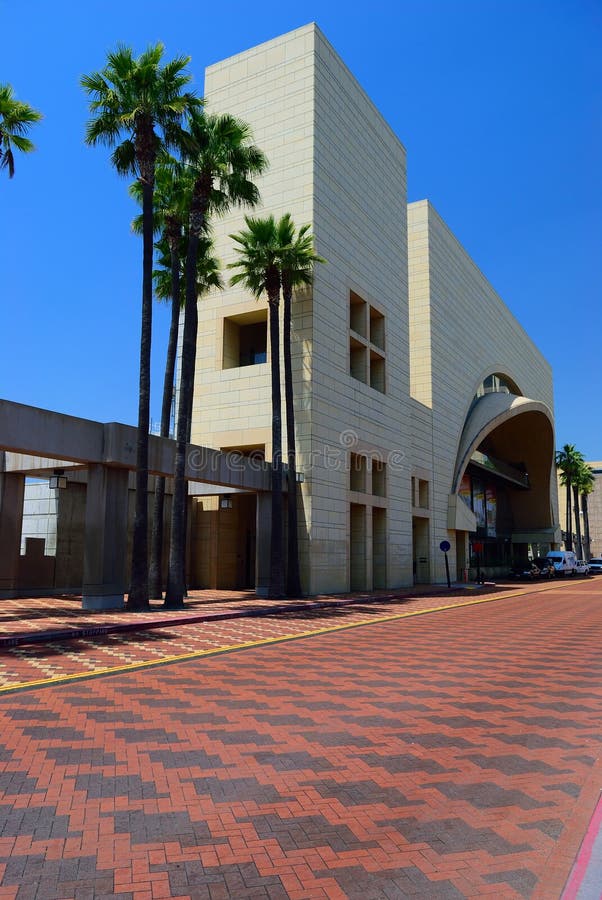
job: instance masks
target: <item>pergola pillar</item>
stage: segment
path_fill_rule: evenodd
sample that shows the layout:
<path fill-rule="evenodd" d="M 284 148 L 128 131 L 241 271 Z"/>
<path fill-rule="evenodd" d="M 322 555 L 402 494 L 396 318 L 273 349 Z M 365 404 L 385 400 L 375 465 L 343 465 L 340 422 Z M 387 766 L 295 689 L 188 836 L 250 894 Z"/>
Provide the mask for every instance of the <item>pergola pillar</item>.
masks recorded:
<path fill-rule="evenodd" d="M 126 563 L 128 513 L 128 473 L 127 469 L 94 464 L 88 470 L 86 504 L 83 594 L 82 609 L 101 609 L 124 608 L 124 595 L 127 589 Z"/>
<path fill-rule="evenodd" d="M 271 521 L 271 493 L 266 491 L 257 491 L 256 523 L 256 596 L 264 598 L 268 596 L 270 579 L 271 539 L 272 534 Z"/>
<path fill-rule="evenodd" d="M 18 580 L 25 480 L 25 476 L 17 473 L 7 473 L 2 471 L 4 464 L 4 453 L 0 452 L 0 597 L 15 597 L 18 593 Z"/>

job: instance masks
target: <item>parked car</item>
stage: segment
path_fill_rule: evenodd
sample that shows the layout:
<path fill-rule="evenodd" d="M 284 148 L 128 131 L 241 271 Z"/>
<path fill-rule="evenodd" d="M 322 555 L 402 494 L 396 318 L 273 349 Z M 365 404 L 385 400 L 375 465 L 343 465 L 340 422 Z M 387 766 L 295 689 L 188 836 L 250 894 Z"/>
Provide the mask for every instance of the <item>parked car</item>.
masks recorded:
<path fill-rule="evenodd" d="M 584 576 L 589 574 L 590 570 L 590 566 L 586 561 L 582 560 L 577 560 L 575 570 L 576 575 Z"/>
<path fill-rule="evenodd" d="M 555 550 L 547 552 L 547 559 L 553 563 L 556 575 L 574 575 L 577 562 L 576 554 L 572 551 L 565 551 Z"/>
<path fill-rule="evenodd" d="M 592 558 L 589 562 L 589 570 L 590 574 L 602 574 L 602 558 Z"/>
<path fill-rule="evenodd" d="M 521 579 L 549 578 L 554 577 L 555 571 L 553 563 L 545 557 L 537 557 L 536 559 L 521 562 L 513 566 L 511 573 L 511 577 Z"/>

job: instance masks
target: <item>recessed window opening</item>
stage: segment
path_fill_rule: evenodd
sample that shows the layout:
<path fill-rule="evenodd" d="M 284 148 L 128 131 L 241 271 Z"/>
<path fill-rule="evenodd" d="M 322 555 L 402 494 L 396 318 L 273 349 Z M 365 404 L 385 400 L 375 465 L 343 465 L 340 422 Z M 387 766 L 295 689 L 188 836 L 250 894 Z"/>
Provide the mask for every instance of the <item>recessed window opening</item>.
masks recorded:
<path fill-rule="evenodd" d="M 223 337 L 223 369 L 252 366 L 267 362 L 267 309 L 263 308 L 244 314 L 224 318 Z"/>

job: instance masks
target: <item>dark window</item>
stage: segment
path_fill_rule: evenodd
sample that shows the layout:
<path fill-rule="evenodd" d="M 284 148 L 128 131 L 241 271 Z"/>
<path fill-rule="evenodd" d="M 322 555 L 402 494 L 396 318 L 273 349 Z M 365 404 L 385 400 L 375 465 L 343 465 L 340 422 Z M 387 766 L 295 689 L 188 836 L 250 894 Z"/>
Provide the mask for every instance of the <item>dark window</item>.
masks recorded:
<path fill-rule="evenodd" d="M 267 362 L 267 330 L 265 321 L 252 324 L 240 326 L 239 366 L 245 366 L 258 364 Z"/>

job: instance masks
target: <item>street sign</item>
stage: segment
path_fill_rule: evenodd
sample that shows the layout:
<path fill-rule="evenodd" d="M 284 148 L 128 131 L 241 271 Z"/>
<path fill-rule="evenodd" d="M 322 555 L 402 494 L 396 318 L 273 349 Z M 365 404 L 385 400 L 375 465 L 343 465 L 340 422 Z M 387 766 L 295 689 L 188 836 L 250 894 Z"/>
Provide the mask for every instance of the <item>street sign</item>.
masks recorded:
<path fill-rule="evenodd" d="M 440 544 L 440 550 L 444 552 L 445 556 L 445 562 L 447 583 L 448 589 L 451 588 L 451 585 L 449 569 L 449 563 L 447 553 L 451 549 L 451 544 L 447 540 L 443 540 Z"/>

